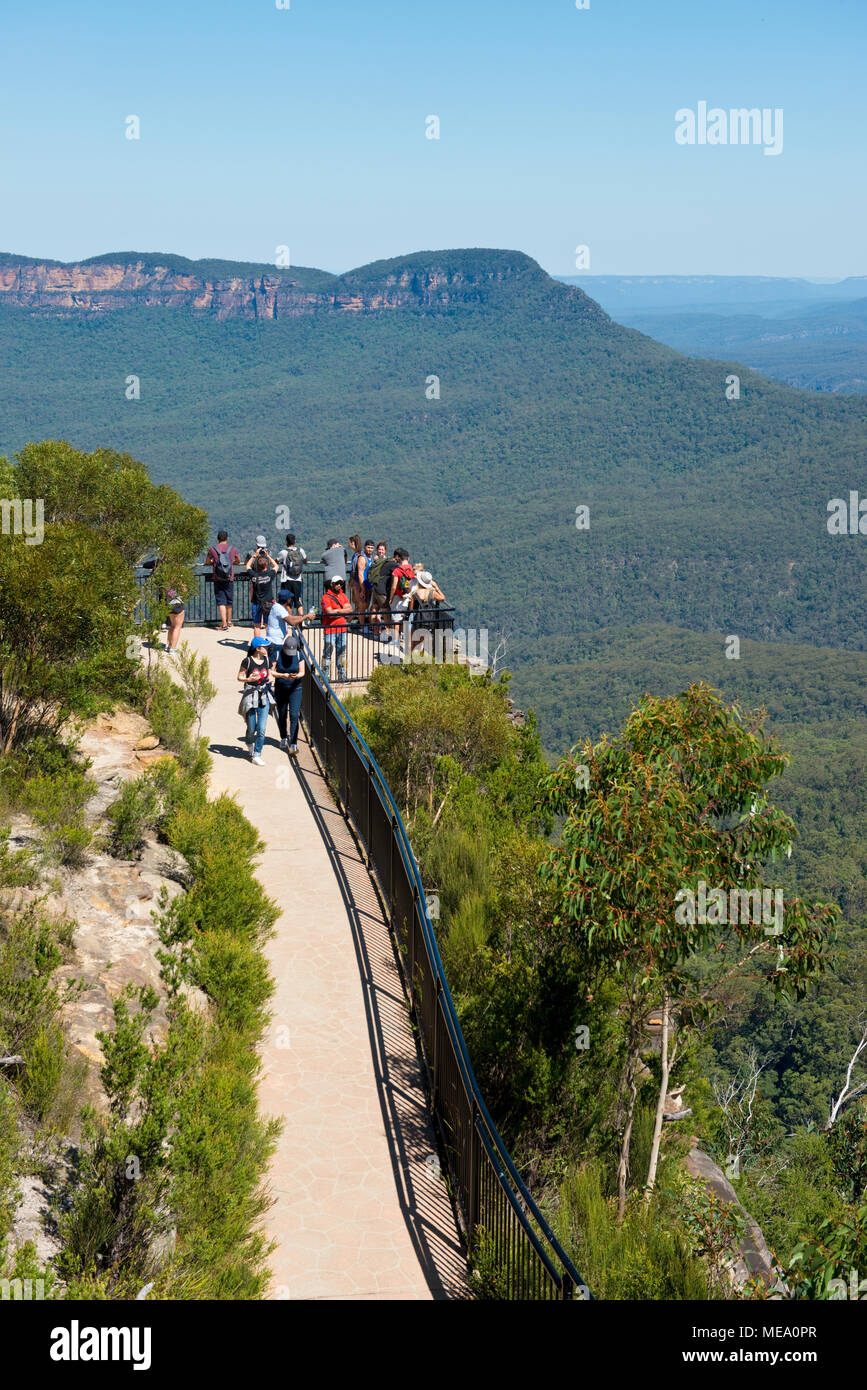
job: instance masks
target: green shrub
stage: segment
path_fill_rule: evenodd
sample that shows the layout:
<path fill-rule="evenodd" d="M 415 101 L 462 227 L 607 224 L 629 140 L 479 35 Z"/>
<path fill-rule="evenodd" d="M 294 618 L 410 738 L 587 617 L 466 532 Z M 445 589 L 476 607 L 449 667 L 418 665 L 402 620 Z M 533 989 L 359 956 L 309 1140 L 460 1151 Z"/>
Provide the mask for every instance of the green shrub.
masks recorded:
<path fill-rule="evenodd" d="M 71 868 L 80 867 L 86 862 L 87 852 L 93 837 L 93 832 L 86 822 L 84 813 L 88 802 L 96 792 L 97 784 L 79 765 L 72 764 L 61 770 L 34 773 L 21 784 L 20 793 L 21 804 L 36 823 L 45 830 L 44 845 L 46 854 L 53 861 Z"/>
<path fill-rule="evenodd" d="M 146 774 L 124 783 L 118 796 L 108 810 L 106 816 L 106 842 L 109 853 L 119 858 L 130 859 L 138 857 L 144 845 L 146 832 L 156 827 L 159 819 L 161 807 L 160 791 L 154 780 Z"/>
<path fill-rule="evenodd" d="M 664 1194 L 648 1206 L 639 1198 L 630 1202 L 622 1226 L 616 1223 L 616 1198 L 604 1196 L 605 1174 L 599 1161 L 592 1161 L 572 1173 L 560 1188 L 556 1226 L 558 1235 L 592 1293 L 601 1299 L 644 1300 L 703 1300 L 713 1295 L 701 1259 L 692 1252 L 688 1234 L 673 1220 Z"/>
<path fill-rule="evenodd" d="M 18 1106 L 14 1091 L 0 1074 L 0 1268 L 2 1268 L 7 1236 L 20 1198 L 20 1192 L 17 1181 L 18 1168 L 17 1163 L 20 1144 L 18 1126 Z"/>
<path fill-rule="evenodd" d="M 151 697 L 146 713 L 154 733 L 166 748 L 178 754 L 188 749 L 190 741 L 190 733 L 195 716 L 195 712 L 183 692 L 165 670 L 157 669 L 152 677 Z"/>
<path fill-rule="evenodd" d="M 29 1049 L 36 1036 L 51 1025 L 64 1002 L 73 996 L 77 988 L 74 982 L 56 981 L 55 973 L 71 943 L 73 924 L 53 920 L 41 914 L 33 904 L 14 914 L 0 915 L 0 1049 L 29 1058 Z"/>
<path fill-rule="evenodd" d="M 57 1100 L 64 1069 L 65 1057 L 65 1042 L 62 1030 L 56 1023 L 39 1029 L 29 1044 L 27 1054 L 27 1063 L 22 1077 L 21 1090 L 22 1099 L 26 1107 L 37 1120 L 43 1121 Z"/>

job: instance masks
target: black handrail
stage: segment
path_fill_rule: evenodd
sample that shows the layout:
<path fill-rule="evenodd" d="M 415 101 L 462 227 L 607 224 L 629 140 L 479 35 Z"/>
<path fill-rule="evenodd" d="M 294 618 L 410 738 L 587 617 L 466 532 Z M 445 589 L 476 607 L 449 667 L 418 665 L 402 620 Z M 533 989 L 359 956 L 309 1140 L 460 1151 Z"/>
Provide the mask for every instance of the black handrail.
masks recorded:
<path fill-rule="evenodd" d="M 306 656 L 302 708 L 308 734 L 366 850 L 369 868 L 375 873 L 386 900 L 411 1007 L 417 1019 L 433 1109 L 441 1134 L 463 1232 L 471 1255 L 481 1250 L 496 1280 L 495 1287 L 506 1297 L 554 1299 L 593 1298 L 549 1227 L 520 1176 L 493 1121 L 477 1083 L 443 967 L 419 869 L 399 810 L 378 764 L 356 724 L 335 693 L 328 678 L 302 638 Z M 480 1231 L 485 1232 L 485 1245 L 480 1247 Z"/>

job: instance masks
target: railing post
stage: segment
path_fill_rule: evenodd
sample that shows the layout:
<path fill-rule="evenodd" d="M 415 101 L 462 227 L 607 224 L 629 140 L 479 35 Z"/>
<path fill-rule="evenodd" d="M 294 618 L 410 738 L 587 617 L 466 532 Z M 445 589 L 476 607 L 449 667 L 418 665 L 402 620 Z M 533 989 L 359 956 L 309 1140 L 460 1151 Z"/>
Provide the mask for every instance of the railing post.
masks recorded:
<path fill-rule="evenodd" d="M 348 727 L 344 729 L 344 738 L 343 742 L 344 750 L 343 785 L 344 814 L 347 820 L 349 816 L 348 799 L 348 760 L 349 732 Z"/>
<path fill-rule="evenodd" d="M 420 912 L 418 886 L 414 883 L 413 888 L 412 914 L 409 935 L 409 967 L 410 989 L 410 1005 L 411 1013 L 415 1013 L 415 975 L 414 968 L 415 962 L 416 930 Z"/>
<path fill-rule="evenodd" d="M 442 991 L 442 980 L 437 974 L 434 1001 L 434 1020 L 432 1054 L 432 1105 L 435 1110 L 438 1104 L 438 1072 L 439 1050 L 439 1027 L 440 999 Z"/>
<path fill-rule="evenodd" d="M 468 1237 L 470 1248 L 474 1247 L 479 1219 L 480 1185 L 480 1167 L 481 1145 L 478 1133 L 478 1109 L 474 1098 L 471 1103 L 470 1155 L 470 1163 L 467 1219 L 468 1223 Z"/>
<path fill-rule="evenodd" d="M 389 868 L 389 918 L 391 933 L 395 935 L 394 890 L 394 863 L 396 832 L 397 821 L 393 813 L 390 819 L 391 834 L 390 839 Z"/>

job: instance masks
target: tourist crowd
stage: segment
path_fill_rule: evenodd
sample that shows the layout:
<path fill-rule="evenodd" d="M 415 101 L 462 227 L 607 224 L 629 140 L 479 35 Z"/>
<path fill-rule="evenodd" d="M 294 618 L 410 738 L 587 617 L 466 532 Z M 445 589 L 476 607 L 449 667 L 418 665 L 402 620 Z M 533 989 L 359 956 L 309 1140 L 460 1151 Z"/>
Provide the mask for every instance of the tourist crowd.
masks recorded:
<path fill-rule="evenodd" d="M 323 590 L 318 608 L 303 611 L 303 576 L 310 559 L 290 531 L 276 556 L 271 554 L 266 535 L 260 535 L 244 560 L 223 529 L 206 555 L 221 631 L 231 629 L 234 586 L 242 571 L 249 581 L 254 634 L 237 676 L 244 688 L 239 709 L 247 724 L 247 741 L 252 761 L 261 766 L 269 710 L 275 710 L 283 749 L 295 755 L 305 666 L 298 628 L 317 620 L 323 631 L 322 666 L 330 679 L 333 658 L 338 682 L 345 680 L 346 641 L 351 630 L 398 650 L 404 624 L 414 645 L 423 641 L 423 631 L 438 626 L 437 607 L 446 597 L 422 563 L 413 563 L 406 547 L 395 547 L 389 557 L 387 542 L 362 541 L 358 533 L 349 537 L 348 550 L 336 539 L 329 540 L 322 556 Z M 175 651 L 184 619 L 184 595 L 168 589 L 165 596 L 169 606 L 166 651 Z"/>

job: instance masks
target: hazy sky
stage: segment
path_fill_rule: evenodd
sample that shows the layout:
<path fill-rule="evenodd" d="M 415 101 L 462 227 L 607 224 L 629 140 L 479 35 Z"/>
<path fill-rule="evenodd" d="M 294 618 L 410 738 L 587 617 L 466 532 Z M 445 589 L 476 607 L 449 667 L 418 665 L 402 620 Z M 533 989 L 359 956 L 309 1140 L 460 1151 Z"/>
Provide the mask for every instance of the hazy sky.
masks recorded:
<path fill-rule="evenodd" d="M 565 0 L 295 0 L 282 10 L 272 0 L 162 0 L 110 3 L 6 0 L 2 25 L 4 68 L 0 105 L 0 250 L 70 260 L 113 250 L 155 250 L 258 261 L 275 260 L 276 246 L 289 245 L 292 263 L 338 270 L 428 247 L 519 247 L 553 273 L 576 274 L 575 247 L 588 245 L 590 273 L 700 273 L 838 276 L 864 273 L 867 3 L 858 0 L 591 0 L 587 10 Z M 782 109 L 782 151 L 768 156 L 761 144 L 676 144 L 675 112 L 698 105 Z M 140 140 L 126 139 L 126 117 L 140 118 Z M 440 139 L 425 138 L 427 117 L 439 117 Z"/>

